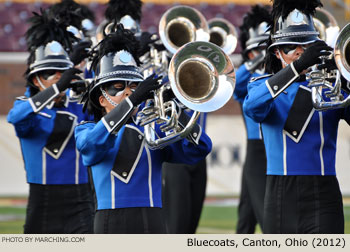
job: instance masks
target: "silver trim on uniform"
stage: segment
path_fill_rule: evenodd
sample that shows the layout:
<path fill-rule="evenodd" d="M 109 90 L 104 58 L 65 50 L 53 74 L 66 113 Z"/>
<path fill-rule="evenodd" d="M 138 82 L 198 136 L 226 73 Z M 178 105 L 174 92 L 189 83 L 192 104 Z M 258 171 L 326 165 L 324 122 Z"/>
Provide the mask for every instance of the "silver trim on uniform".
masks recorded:
<path fill-rule="evenodd" d="M 120 75 L 127 74 L 134 75 L 140 78 L 142 82 L 143 79 L 143 75 L 142 74 L 135 71 L 125 70 L 118 70 L 116 71 L 110 72 L 103 74 L 97 77 L 99 78 L 96 79 L 100 80 L 109 76 L 114 75 Z"/>
<path fill-rule="evenodd" d="M 292 37 L 307 36 L 311 36 L 313 35 L 318 36 L 319 34 L 319 32 L 315 31 L 300 31 L 302 32 L 297 32 L 281 33 L 276 35 L 272 35 L 272 38 L 275 39 L 283 38 L 288 37 Z"/>
<path fill-rule="evenodd" d="M 150 207 L 154 207 L 153 197 L 152 180 L 152 164 L 150 151 L 146 145 L 145 148 L 147 154 L 149 170 L 148 184 L 149 188 L 149 193 Z"/>
<path fill-rule="evenodd" d="M 38 112 L 37 114 L 47 118 L 52 118 L 52 116 L 44 112 Z"/>
<path fill-rule="evenodd" d="M 72 126 L 69 133 L 63 143 L 60 147 L 59 151 L 55 154 L 45 147 L 44 148 L 45 152 L 47 153 L 54 158 L 57 159 L 59 158 L 66 146 L 69 140 L 73 134 L 75 126 L 77 125 L 77 117 L 76 115 L 71 113 L 67 111 L 56 111 L 57 114 L 66 114 L 73 117 L 74 121 L 73 120 Z"/>
<path fill-rule="evenodd" d="M 112 133 L 117 126 L 124 120 L 126 116 L 128 116 L 130 112 L 133 108 L 133 104 L 132 103 L 128 97 L 127 96 L 124 100 L 127 102 L 130 107 L 129 108 L 122 117 L 116 124 L 114 121 L 113 126 L 113 127 L 110 126 L 104 117 L 103 116 L 101 120 L 104 125 L 109 133 Z"/>
<path fill-rule="evenodd" d="M 316 111 L 315 108 L 313 108 L 310 113 L 301 130 L 298 136 L 298 138 L 296 138 L 292 135 L 288 133 L 290 132 L 284 131 L 288 137 L 292 139 L 295 143 L 298 143 L 302 137 L 308 125 L 311 120 L 314 113 Z M 304 86 L 299 86 L 299 88 L 302 88 L 310 92 L 312 91 L 308 88 Z"/>
<path fill-rule="evenodd" d="M 321 171 L 321 175 L 324 176 L 325 174 L 324 166 L 323 153 L 324 142 L 323 125 L 323 115 L 321 111 L 319 111 L 320 130 L 320 135 L 321 143 L 319 152 L 320 156 Z"/>
<path fill-rule="evenodd" d="M 46 154 L 43 148 L 42 153 L 42 184 L 45 185 L 47 180 L 46 179 Z"/>
<path fill-rule="evenodd" d="M 75 184 L 79 184 L 79 172 L 80 168 L 79 163 L 80 152 L 76 149 L 78 148 L 75 148 L 76 155 L 75 166 Z"/>
<path fill-rule="evenodd" d="M 196 123 L 197 126 L 198 124 L 199 130 L 198 132 L 194 131 L 195 129 L 195 127 L 193 127 L 193 128 L 189 135 L 187 136 L 187 140 L 189 140 L 188 138 L 190 138 L 193 142 L 194 143 L 198 145 L 199 145 L 199 141 L 202 134 L 202 128 L 200 124 Z M 188 115 L 182 110 L 180 110 L 179 115 L 178 115 L 180 119 L 181 114 L 184 113 L 187 117 Z M 179 125 L 183 127 L 183 128 L 185 127 L 179 120 Z"/>
<path fill-rule="evenodd" d="M 111 209 L 115 209 L 115 183 L 114 179 L 115 179 L 113 175 L 111 173 Z"/>
<path fill-rule="evenodd" d="M 276 97 L 281 93 L 293 82 L 299 77 L 299 74 L 295 69 L 293 62 L 288 66 L 290 66 L 294 74 L 296 74 L 282 87 L 278 89 L 280 90 L 276 93 L 272 90 L 270 85 L 267 79 L 265 82 L 266 86 L 267 86 L 270 93 L 273 99 L 274 98 Z"/>
<path fill-rule="evenodd" d="M 112 175 L 116 177 L 123 182 L 127 184 L 130 180 L 139 162 L 145 146 L 145 141 L 143 136 L 143 138 L 142 143 L 139 150 L 137 157 L 135 160 L 135 161 L 126 178 L 121 177 L 121 176 L 112 170 L 111 173 Z M 141 135 L 144 136 L 144 135 L 137 127 L 130 125 L 125 125 L 125 127 L 132 129 L 136 131 Z"/>
<path fill-rule="evenodd" d="M 199 131 L 198 133 L 196 132 L 191 133 L 193 132 L 191 132 L 190 136 L 193 141 L 198 145 L 199 145 L 199 141 L 202 134 L 202 128 L 199 124 L 198 127 L 199 125 Z"/>
<path fill-rule="evenodd" d="M 30 69 L 34 68 L 34 67 L 42 65 L 48 63 L 62 63 L 67 64 L 71 67 L 75 66 L 74 65 L 70 60 L 62 59 L 48 59 L 46 60 L 42 60 L 38 62 L 34 63 L 30 65 Z M 49 69 L 54 69 L 52 68 L 56 66 L 54 66 Z M 61 68 L 65 68 L 67 67 L 63 67 Z M 48 69 L 47 66 L 46 69 Z"/>
<path fill-rule="evenodd" d="M 282 132 L 283 142 L 283 175 L 287 175 L 287 152 L 286 137 L 285 131 Z"/>
<path fill-rule="evenodd" d="M 57 96 L 60 92 L 57 87 L 56 84 L 53 84 L 52 87 L 54 91 L 54 94 L 47 99 L 47 100 L 42 102 L 39 106 L 36 106 L 34 102 L 31 97 L 28 99 L 31 106 L 34 112 L 34 113 L 38 113 L 40 111 L 49 103 Z"/>

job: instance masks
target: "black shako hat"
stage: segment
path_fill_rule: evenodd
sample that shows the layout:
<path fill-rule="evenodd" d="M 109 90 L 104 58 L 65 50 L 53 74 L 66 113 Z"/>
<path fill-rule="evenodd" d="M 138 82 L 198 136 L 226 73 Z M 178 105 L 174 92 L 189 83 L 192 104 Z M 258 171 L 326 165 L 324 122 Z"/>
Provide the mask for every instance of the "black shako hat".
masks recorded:
<path fill-rule="evenodd" d="M 73 0 L 61 0 L 61 2 L 55 4 L 49 7 L 49 15 L 53 17 L 57 22 L 66 24 L 66 27 L 72 26 L 83 33 L 85 37 L 86 36 L 90 36 L 94 33 L 93 29 L 94 29 L 95 16 L 93 12 L 86 6 L 78 3 Z"/>
<path fill-rule="evenodd" d="M 122 23 L 125 29 L 130 29 L 133 33 L 137 34 L 141 33 L 140 24 L 142 13 L 142 2 L 139 0 L 109 0 L 105 13 L 105 17 L 108 23 L 105 28 L 104 31 L 105 34 L 109 34 L 111 32 L 115 32 L 117 22 L 118 23 Z"/>
<path fill-rule="evenodd" d="M 108 35 L 93 49 L 92 64 L 92 68 L 95 72 L 96 76 L 94 81 L 89 89 L 89 99 L 93 106 L 100 108 L 98 99 L 101 94 L 100 87 L 107 83 L 118 81 L 123 81 L 140 82 L 144 79 L 139 67 L 141 63 L 137 55 L 139 44 L 134 35 L 130 30 L 124 28 L 122 24 L 118 24 L 116 32 Z"/>
<path fill-rule="evenodd" d="M 254 5 L 251 9 L 243 18 L 243 22 L 240 27 L 240 36 L 239 38 L 241 46 L 243 50 L 242 54 L 245 59 L 247 57 L 247 53 L 251 50 L 265 45 L 266 46 L 263 42 L 268 40 L 269 37 L 268 26 L 271 22 L 271 16 L 268 8 L 260 5 Z"/>
<path fill-rule="evenodd" d="M 29 19 L 30 26 L 26 33 L 26 39 L 29 56 L 27 62 L 28 67 L 25 74 L 29 84 L 33 85 L 30 80 L 35 73 L 46 70 L 65 70 L 74 67 L 74 65 L 71 61 L 68 55 L 67 50 L 71 49 L 72 43 L 76 39 L 72 33 L 68 32 L 63 24 L 59 24 L 55 19 L 49 17 L 46 10 L 41 10 L 41 14 L 33 13 L 33 17 Z"/>
<path fill-rule="evenodd" d="M 268 48 L 271 52 L 275 46 L 286 44 L 307 44 L 312 43 L 320 39 L 318 38 L 319 33 L 316 29 L 313 22 L 313 16 L 315 13 L 317 7 L 321 7 L 323 6 L 320 0 L 274 0 L 273 5 L 272 14 L 273 22 L 271 28 L 271 43 Z"/>

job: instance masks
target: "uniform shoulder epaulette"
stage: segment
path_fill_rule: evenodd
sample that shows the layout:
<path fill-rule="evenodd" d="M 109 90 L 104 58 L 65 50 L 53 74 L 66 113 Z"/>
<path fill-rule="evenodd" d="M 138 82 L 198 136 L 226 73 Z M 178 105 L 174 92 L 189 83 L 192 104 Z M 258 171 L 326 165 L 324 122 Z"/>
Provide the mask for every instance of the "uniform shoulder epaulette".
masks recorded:
<path fill-rule="evenodd" d="M 25 96 L 20 96 L 15 98 L 17 99 L 15 100 L 18 100 L 27 101 L 29 98 Z"/>
<path fill-rule="evenodd" d="M 251 82 L 249 83 L 265 78 L 270 77 L 274 74 L 268 74 L 259 76 L 256 77 L 252 77 L 249 82 Z"/>

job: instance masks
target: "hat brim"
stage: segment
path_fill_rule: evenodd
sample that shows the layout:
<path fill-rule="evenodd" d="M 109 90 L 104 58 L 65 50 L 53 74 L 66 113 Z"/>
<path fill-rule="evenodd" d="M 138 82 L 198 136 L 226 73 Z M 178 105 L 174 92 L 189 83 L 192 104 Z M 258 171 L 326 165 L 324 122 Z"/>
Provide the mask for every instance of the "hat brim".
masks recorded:
<path fill-rule="evenodd" d="M 263 43 L 268 40 L 269 36 L 259 36 L 259 37 L 252 39 L 251 39 L 246 42 L 246 46 L 245 51 L 247 51 L 257 48 L 261 47 L 266 46 L 266 43 Z"/>
<path fill-rule="evenodd" d="M 274 47 L 281 45 L 295 44 L 300 45 L 304 45 L 313 43 L 321 40 L 318 36 L 314 35 L 310 36 L 304 36 L 298 37 L 300 36 L 291 37 L 287 37 L 279 39 L 272 43 L 268 48 L 268 50 L 272 51 Z"/>
<path fill-rule="evenodd" d="M 72 64 L 68 64 L 62 63 L 63 64 L 47 65 L 38 66 L 27 74 L 27 79 L 31 78 L 31 77 L 33 74 L 41 72 L 47 70 L 66 70 L 70 69 L 74 67 L 73 62 Z"/>
<path fill-rule="evenodd" d="M 95 85 L 99 85 L 104 84 L 109 82 L 122 81 L 140 82 L 143 81 L 143 77 L 142 79 L 139 75 L 125 74 L 123 75 L 116 75 L 111 77 L 111 76 L 104 78 L 97 79 L 97 84 Z"/>

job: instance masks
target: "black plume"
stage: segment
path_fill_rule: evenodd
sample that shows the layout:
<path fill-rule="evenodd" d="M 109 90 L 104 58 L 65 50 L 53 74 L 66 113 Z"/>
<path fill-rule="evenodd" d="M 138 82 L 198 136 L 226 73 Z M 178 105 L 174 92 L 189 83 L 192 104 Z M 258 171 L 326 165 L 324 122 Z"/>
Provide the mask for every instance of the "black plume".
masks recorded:
<path fill-rule="evenodd" d="M 50 42 L 54 40 L 60 43 L 66 50 L 70 50 L 72 46 L 72 42 L 77 40 L 72 33 L 66 31 L 66 26 L 59 23 L 48 15 L 48 11 L 41 9 L 40 13 L 33 12 L 33 16 L 29 20 L 30 26 L 26 33 L 26 37 L 27 47 L 28 51 L 32 51 L 41 45 L 45 45 Z"/>
<path fill-rule="evenodd" d="M 283 20 L 287 17 L 289 13 L 293 11 L 295 9 L 297 9 L 307 15 L 314 15 L 316 11 L 315 9 L 318 7 L 322 7 L 323 6 L 320 0 L 274 0 L 273 3 L 273 7 L 272 14 L 273 20 L 275 20 L 281 16 L 282 16 Z"/>
<path fill-rule="evenodd" d="M 85 18 L 89 19 L 93 22 L 95 22 L 95 15 L 94 13 L 88 6 L 84 5 L 80 5 L 80 11 L 79 9 L 80 16 L 83 16 L 84 18 L 85 20 Z"/>
<path fill-rule="evenodd" d="M 123 50 L 128 51 L 133 57 L 138 65 L 142 64 L 141 63 L 138 57 L 139 43 L 136 39 L 133 33 L 129 30 L 124 28 L 122 24 L 118 24 L 117 27 L 116 32 L 108 34 L 92 51 L 91 54 L 92 65 L 92 69 L 96 70 L 97 65 L 101 58 L 109 53 L 117 52 Z"/>
<path fill-rule="evenodd" d="M 85 17 L 82 15 L 81 10 L 81 5 L 77 3 L 73 0 L 63 0 L 59 3 L 57 3 L 49 7 L 49 16 L 54 19 L 58 22 L 65 25 L 66 27 L 70 25 L 71 25 L 79 29 L 82 29 L 81 22 Z"/>
<path fill-rule="evenodd" d="M 246 14 L 243 18 L 243 22 L 241 26 L 239 27 L 240 31 L 240 36 L 239 38 L 242 49 L 244 50 L 246 46 L 246 42 L 249 38 L 249 29 L 252 28 L 257 28 L 260 23 L 265 22 L 268 24 L 272 23 L 271 22 L 271 17 L 270 12 L 267 6 L 265 7 L 260 5 L 256 5 L 252 7 L 251 11 Z"/>
<path fill-rule="evenodd" d="M 89 95 L 91 90 L 94 86 L 95 84 L 93 80 L 87 87 L 86 91 L 85 91 L 81 97 L 79 102 L 84 105 L 82 109 L 85 114 L 86 110 L 90 115 L 93 115 L 95 123 L 96 122 L 98 122 L 101 118 L 103 115 L 103 110 L 101 107 L 97 107 L 92 104 L 94 103 L 89 102 Z"/>
<path fill-rule="evenodd" d="M 142 2 L 139 0 L 110 0 L 108 3 L 107 8 L 105 12 L 105 18 L 109 21 L 116 19 L 118 22 L 123 16 L 127 15 L 130 15 L 133 19 L 139 22 L 141 21 L 142 9 Z"/>

